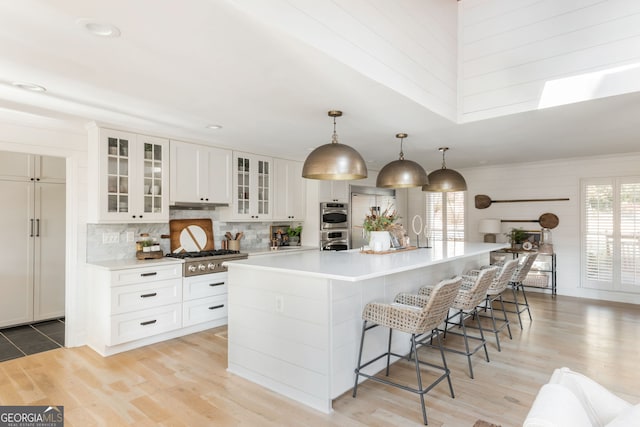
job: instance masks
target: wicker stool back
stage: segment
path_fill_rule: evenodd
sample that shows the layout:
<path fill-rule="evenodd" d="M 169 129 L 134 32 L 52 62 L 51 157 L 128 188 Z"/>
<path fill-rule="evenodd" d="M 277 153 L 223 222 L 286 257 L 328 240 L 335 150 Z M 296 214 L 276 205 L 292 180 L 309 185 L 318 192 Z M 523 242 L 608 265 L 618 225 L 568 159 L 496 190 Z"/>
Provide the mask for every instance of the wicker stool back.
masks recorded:
<path fill-rule="evenodd" d="M 450 377 L 450 371 L 447 366 L 441 343 L 440 334 L 437 328 L 445 319 L 451 306 L 459 291 L 461 284 L 461 278 L 457 277 L 453 279 L 443 280 L 434 287 L 430 296 L 413 295 L 404 293 L 396 296 L 393 304 L 389 304 L 373 302 L 366 305 L 362 313 L 363 323 L 361 340 L 353 392 L 353 397 L 356 397 L 359 377 L 364 377 L 385 384 L 418 394 L 420 398 L 424 425 L 428 424 L 427 419 L 424 396 L 429 391 L 446 378 L 448 382 L 451 396 L 455 397 Z M 417 379 L 417 387 L 413 388 L 375 375 L 362 372 L 362 369 L 386 356 L 386 377 L 389 377 L 390 357 L 394 356 L 402 360 L 414 360 Z M 378 326 L 383 326 L 389 328 L 389 334 L 386 352 L 364 363 L 362 361 L 365 333 L 369 330 Z M 415 337 L 427 334 L 436 337 L 439 344 L 443 366 L 418 360 L 418 343 Z M 411 348 L 409 356 L 398 354 L 391 351 L 392 335 L 393 329 L 411 334 Z M 420 364 L 426 365 L 444 372 L 429 385 L 423 387 Z"/>

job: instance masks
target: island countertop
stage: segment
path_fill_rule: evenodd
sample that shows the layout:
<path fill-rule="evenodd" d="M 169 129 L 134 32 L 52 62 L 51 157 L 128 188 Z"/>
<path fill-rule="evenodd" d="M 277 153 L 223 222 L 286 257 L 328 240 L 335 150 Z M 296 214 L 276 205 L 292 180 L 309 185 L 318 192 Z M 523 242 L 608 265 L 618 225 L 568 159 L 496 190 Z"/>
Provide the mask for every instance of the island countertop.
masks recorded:
<path fill-rule="evenodd" d="M 227 264 L 243 268 L 261 270 L 266 270 L 300 274 L 306 276 L 355 282 L 448 262 L 457 259 L 477 255 L 505 248 L 505 243 L 435 242 L 432 248 L 420 248 L 413 250 L 400 251 L 388 254 L 374 254 L 364 253 L 357 249 L 346 251 L 308 251 L 291 253 L 286 256 L 270 257 L 252 257 L 246 260 L 231 261 Z"/>

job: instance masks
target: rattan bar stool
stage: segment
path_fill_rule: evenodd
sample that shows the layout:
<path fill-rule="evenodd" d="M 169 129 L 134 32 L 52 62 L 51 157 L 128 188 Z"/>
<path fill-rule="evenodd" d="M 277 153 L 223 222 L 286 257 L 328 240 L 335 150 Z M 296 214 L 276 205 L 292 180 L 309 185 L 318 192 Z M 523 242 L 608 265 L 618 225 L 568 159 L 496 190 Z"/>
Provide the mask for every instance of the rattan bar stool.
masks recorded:
<path fill-rule="evenodd" d="M 516 313 L 518 317 L 520 328 L 523 329 L 521 314 L 522 313 L 527 310 L 530 320 L 532 320 L 531 310 L 525 293 L 524 282 L 530 270 L 538 255 L 538 252 L 532 252 L 518 259 L 519 263 L 510 281 L 513 298 L 513 300 L 504 300 L 504 303 L 515 305 L 515 311 L 511 311 L 507 310 L 507 312 Z M 522 299 L 519 298 L 519 293 L 522 293 Z"/>
<path fill-rule="evenodd" d="M 407 294 L 398 294 L 393 304 L 388 304 L 372 302 L 366 305 L 362 313 L 363 323 L 362 332 L 357 366 L 355 370 L 355 382 L 352 397 L 356 397 L 358 382 L 360 376 L 418 394 L 420 399 L 424 425 L 428 424 L 424 399 L 425 394 L 446 378 L 448 382 L 452 399 L 454 394 L 450 376 L 437 327 L 444 321 L 461 285 L 461 277 L 442 281 L 434 287 L 429 297 Z M 415 360 L 415 367 L 417 379 L 417 389 L 363 372 L 361 370 L 386 356 L 386 369 L 385 376 L 389 376 L 390 357 L 394 356 L 402 359 L 407 356 L 391 352 L 392 330 L 396 330 L 411 334 L 411 351 Z M 388 347 L 386 352 L 364 363 L 362 361 L 365 333 L 371 329 L 380 326 L 389 328 Z M 416 337 L 427 334 L 435 336 L 439 344 L 443 365 L 440 366 L 422 361 L 418 358 Z M 437 379 L 427 386 L 423 386 L 420 365 L 421 364 L 444 371 Z"/>
<path fill-rule="evenodd" d="M 486 341 L 480 320 L 477 316 L 477 306 L 481 304 L 486 296 L 487 290 L 491 284 L 499 268 L 495 266 L 481 270 L 472 283 L 463 284 L 460 289 L 453 303 L 449 314 L 445 321 L 444 337 L 446 338 L 446 333 L 463 336 L 465 347 L 464 351 L 444 346 L 443 350 L 465 355 L 468 359 L 470 378 L 474 378 L 471 358 L 480 348 L 484 348 L 486 362 L 489 362 L 489 357 L 486 345 Z M 464 322 L 469 318 L 475 318 L 477 323 L 480 336 L 470 335 Z M 429 287 L 420 288 L 419 294 L 428 296 L 433 292 L 433 288 Z M 462 332 L 455 332 L 448 326 L 455 325 L 460 327 Z M 469 343 L 470 339 L 478 342 L 477 346 L 471 348 Z M 421 339 L 419 343 L 426 344 L 425 340 Z"/>
<path fill-rule="evenodd" d="M 503 291 L 508 287 L 511 279 L 517 267 L 518 263 L 517 258 L 506 262 L 497 274 L 487 290 L 485 301 L 478 308 L 484 310 L 489 310 L 492 323 L 492 329 L 487 331 L 495 333 L 497 348 L 500 352 L 501 350 L 499 335 L 502 330 L 506 327 L 508 332 L 509 338 L 512 339 L 512 335 L 509 321 L 502 296 Z M 463 288 L 472 285 L 481 270 L 471 270 L 463 275 Z M 493 305 L 495 301 L 499 301 L 503 315 L 503 318 L 496 318 Z"/>

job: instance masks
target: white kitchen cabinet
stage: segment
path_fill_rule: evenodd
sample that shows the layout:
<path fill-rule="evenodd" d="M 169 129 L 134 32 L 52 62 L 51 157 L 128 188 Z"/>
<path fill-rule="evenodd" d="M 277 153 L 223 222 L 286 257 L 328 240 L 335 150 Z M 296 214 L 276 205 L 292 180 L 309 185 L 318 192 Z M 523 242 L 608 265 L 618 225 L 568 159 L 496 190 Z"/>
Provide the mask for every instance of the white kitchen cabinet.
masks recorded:
<path fill-rule="evenodd" d="M 155 137 L 102 128 L 92 125 L 89 129 L 90 140 L 89 149 L 89 180 L 90 186 L 89 221 L 101 223 L 165 222 L 169 219 L 169 141 Z"/>
<path fill-rule="evenodd" d="M 227 272 L 188 277 L 184 279 L 183 308 L 183 326 L 185 327 L 212 321 L 218 321 L 220 325 L 226 324 L 228 311 L 227 304 Z"/>
<path fill-rule="evenodd" d="M 206 203 L 231 205 L 231 183 L 232 151 L 218 148 L 177 141 L 170 141 L 170 204 L 193 203 L 201 204 Z"/>
<path fill-rule="evenodd" d="M 10 180 L 61 183 L 65 183 L 66 171 L 66 164 L 65 159 L 56 157 L 44 156 L 21 153 L 9 152 L 0 152 L 0 180 Z"/>
<path fill-rule="evenodd" d="M 349 185 L 350 181 L 345 181 L 342 180 L 338 181 L 319 181 L 319 202 L 336 202 L 349 203 Z"/>
<path fill-rule="evenodd" d="M 152 263 L 137 267 L 109 269 L 90 267 L 92 282 L 89 288 L 91 308 L 89 312 L 90 345 L 102 354 L 111 354 L 110 348 L 155 336 L 163 333 L 180 329 L 182 325 L 182 265 L 176 262 Z M 131 348 L 142 345 L 133 344 Z"/>
<path fill-rule="evenodd" d="M 0 327 L 14 325 L 65 316 L 65 188 L 64 179 L 65 159 L 59 158 L 0 152 L 0 166 L 4 167 L 0 181 L 0 192 L 8 203 L 0 209 L 4 227 L 2 258 L 0 267 Z M 42 173 L 44 165 L 51 173 Z"/>
<path fill-rule="evenodd" d="M 178 329 L 181 327 L 181 303 L 154 307 L 144 310 L 138 310 L 111 317 L 110 333 L 108 344 L 112 346 L 137 340 L 151 336 Z"/>
<path fill-rule="evenodd" d="M 301 162 L 279 159 L 274 159 L 274 197 L 273 220 L 304 220 L 306 201 L 306 186 L 305 179 L 301 176 L 303 164 Z"/>
<path fill-rule="evenodd" d="M 88 312 L 88 344 L 101 355 L 106 356 L 227 324 L 227 272 L 182 277 L 183 265 L 179 260 L 163 258 L 149 261 L 129 260 L 117 260 L 87 264 L 92 284 L 87 289 L 90 308 Z"/>
<path fill-rule="evenodd" d="M 38 321 L 65 316 L 65 241 L 66 237 L 65 218 L 66 191 L 65 184 L 45 182 L 35 183 L 35 215 L 36 220 L 34 258 L 34 321 Z"/>
<path fill-rule="evenodd" d="M 221 210 L 221 219 L 228 221 L 256 221 L 271 220 L 273 216 L 273 174 L 272 170 L 273 158 L 244 153 L 234 152 L 233 161 L 232 206 Z"/>

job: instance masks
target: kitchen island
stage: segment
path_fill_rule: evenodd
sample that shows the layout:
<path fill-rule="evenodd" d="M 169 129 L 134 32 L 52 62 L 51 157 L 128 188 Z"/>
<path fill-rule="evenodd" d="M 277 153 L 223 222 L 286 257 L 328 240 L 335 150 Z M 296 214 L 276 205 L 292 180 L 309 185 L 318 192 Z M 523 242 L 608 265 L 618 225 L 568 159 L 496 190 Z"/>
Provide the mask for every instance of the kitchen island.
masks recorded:
<path fill-rule="evenodd" d="M 504 248 L 505 244 L 444 242 L 428 249 L 424 248 L 388 254 L 368 254 L 357 251 L 309 251 L 274 257 L 257 257 L 246 260 L 229 262 L 228 370 L 233 373 L 328 414 L 332 409 L 332 400 L 352 388 L 362 325 L 361 314 L 365 304 L 371 301 L 391 302 L 398 292 L 416 292 L 421 286 L 435 284 L 441 280 L 488 263 L 490 251 Z M 388 332 L 378 328 L 369 332 L 363 355 L 364 360 L 385 351 Z M 395 333 L 392 345 L 394 351 L 403 354 L 409 351 L 408 334 Z M 385 363 L 381 360 L 366 371 L 373 373 L 379 371 Z"/>

